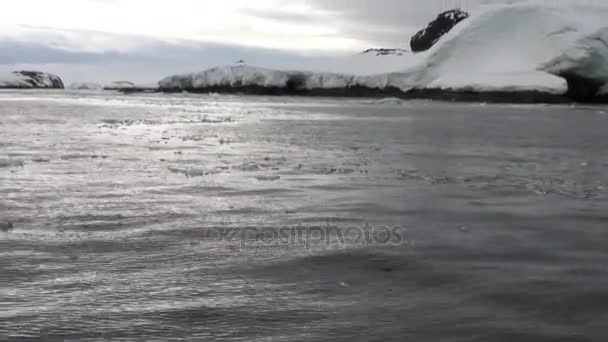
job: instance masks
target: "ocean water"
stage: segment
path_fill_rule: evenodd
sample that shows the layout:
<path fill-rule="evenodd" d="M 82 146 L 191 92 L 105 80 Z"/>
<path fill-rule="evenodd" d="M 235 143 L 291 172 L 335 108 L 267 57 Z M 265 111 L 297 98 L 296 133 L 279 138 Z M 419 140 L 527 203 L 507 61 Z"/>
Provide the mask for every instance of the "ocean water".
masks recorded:
<path fill-rule="evenodd" d="M 608 316 L 608 116 L 606 107 L 463 104 L 391 100 L 180 95 L 127 95 L 87 92 L 2 91 L 0 101 L 0 340 L 41 340 L 366 341 L 604 341 Z"/>

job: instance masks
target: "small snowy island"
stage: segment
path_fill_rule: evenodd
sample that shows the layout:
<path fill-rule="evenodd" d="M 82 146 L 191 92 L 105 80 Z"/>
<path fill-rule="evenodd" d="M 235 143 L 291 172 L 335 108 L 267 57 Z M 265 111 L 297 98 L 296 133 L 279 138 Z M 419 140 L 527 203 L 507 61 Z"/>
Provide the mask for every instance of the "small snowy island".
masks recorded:
<path fill-rule="evenodd" d="M 155 92 L 159 89 L 153 85 L 140 85 L 130 81 L 115 81 L 111 83 L 103 86 L 103 90 L 110 91 L 119 91 L 124 93 L 141 92 Z"/>
<path fill-rule="evenodd" d="M 474 14 L 453 10 L 442 13 L 426 28 L 418 32 L 410 41 L 414 52 L 398 49 L 369 49 L 365 55 L 378 59 L 377 64 L 386 64 L 382 58 L 397 57 L 406 68 L 394 72 L 362 75 L 355 70 L 351 73 L 335 73 L 323 71 L 279 70 L 250 66 L 243 63 L 212 68 L 204 71 L 166 77 L 158 83 L 159 90 L 165 92 L 232 93 L 267 95 L 343 96 L 350 97 L 362 96 L 436 99 L 456 101 L 474 101 L 546 103 L 573 102 L 608 102 L 608 28 L 605 23 L 608 13 L 608 7 L 585 5 L 552 5 L 529 3 L 484 6 Z"/>
<path fill-rule="evenodd" d="M 96 90 L 102 90 L 103 86 L 97 83 L 89 82 L 84 82 L 80 83 L 71 83 L 68 88 L 68 89 L 77 90 L 87 90 L 91 91 Z"/>
<path fill-rule="evenodd" d="M 0 75 L 0 88 L 7 89 L 36 89 L 40 88 L 45 89 L 64 89 L 64 84 L 59 76 L 37 71 L 15 71 L 7 75 Z"/>

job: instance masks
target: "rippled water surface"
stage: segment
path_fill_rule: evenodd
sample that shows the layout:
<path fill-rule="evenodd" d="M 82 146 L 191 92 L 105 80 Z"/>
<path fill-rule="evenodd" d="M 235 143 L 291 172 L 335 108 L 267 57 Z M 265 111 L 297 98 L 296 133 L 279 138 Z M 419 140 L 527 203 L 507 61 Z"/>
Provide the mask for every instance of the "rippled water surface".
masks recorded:
<path fill-rule="evenodd" d="M 116 339 L 281 341 L 604 341 L 608 316 L 608 119 L 606 107 L 518 106 L 365 100 L 173 95 L 124 95 L 101 93 L 3 91 L 0 98 L 0 340 L 85 340 Z"/>

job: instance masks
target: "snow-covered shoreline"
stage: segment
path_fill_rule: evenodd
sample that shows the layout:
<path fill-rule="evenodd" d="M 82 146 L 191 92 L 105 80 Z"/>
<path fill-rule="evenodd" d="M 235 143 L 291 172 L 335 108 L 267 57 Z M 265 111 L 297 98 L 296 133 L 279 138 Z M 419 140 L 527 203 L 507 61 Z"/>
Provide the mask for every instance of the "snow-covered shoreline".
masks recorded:
<path fill-rule="evenodd" d="M 340 73 L 318 71 L 299 71 L 277 70 L 240 64 L 216 67 L 199 72 L 166 77 L 159 82 L 159 91 L 217 92 L 308 95 L 349 96 L 373 96 L 379 94 L 409 98 L 415 95 L 425 97 L 445 92 L 440 98 L 495 98 L 497 94 L 514 102 L 524 93 L 525 102 L 537 97 L 540 102 L 563 100 L 598 101 L 605 97 L 599 90 L 608 80 L 608 38 L 604 40 L 607 30 L 604 18 L 608 17 L 608 7 L 578 5 L 550 6 L 534 2 L 520 4 L 486 6 L 458 24 L 427 51 L 416 54 L 401 54 L 400 65 L 409 65 L 404 69 L 378 74 Z M 383 56 L 375 56 L 378 64 L 383 64 Z M 580 76 L 575 83 L 569 75 Z"/>

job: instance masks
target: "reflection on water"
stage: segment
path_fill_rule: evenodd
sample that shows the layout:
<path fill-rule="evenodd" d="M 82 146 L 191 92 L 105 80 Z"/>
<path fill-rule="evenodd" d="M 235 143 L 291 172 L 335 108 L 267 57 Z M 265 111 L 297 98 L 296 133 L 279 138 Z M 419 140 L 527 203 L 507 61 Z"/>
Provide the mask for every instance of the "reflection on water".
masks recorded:
<path fill-rule="evenodd" d="M 608 159 L 607 118 L 600 109 L 557 106 L 509 106 L 361 100 L 172 95 L 121 95 L 97 92 L 0 92 L 0 336 L 11 340 L 43 337 L 51 340 L 121 338 L 308 341 L 316 340 L 376 341 L 493 341 L 602 340 L 605 330 L 608 276 L 606 272 Z"/>

